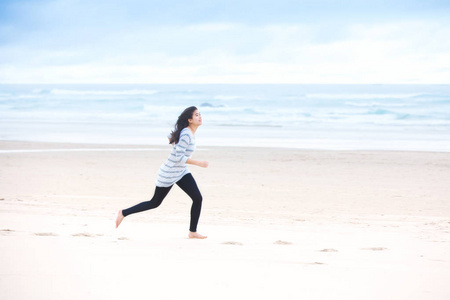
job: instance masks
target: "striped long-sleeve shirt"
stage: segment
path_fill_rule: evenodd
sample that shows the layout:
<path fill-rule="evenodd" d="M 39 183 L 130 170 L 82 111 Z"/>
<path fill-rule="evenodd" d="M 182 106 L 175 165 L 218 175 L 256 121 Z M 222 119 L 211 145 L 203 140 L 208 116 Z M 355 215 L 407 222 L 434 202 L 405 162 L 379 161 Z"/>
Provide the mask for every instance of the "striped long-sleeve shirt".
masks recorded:
<path fill-rule="evenodd" d="M 182 177 L 190 172 L 186 165 L 186 161 L 190 158 L 195 149 L 195 139 L 192 133 L 189 128 L 185 128 L 181 131 L 179 140 L 177 144 L 175 144 L 168 158 L 162 165 L 159 170 L 158 175 L 156 181 L 156 186 L 161 187 L 167 187 L 171 186 L 181 179 Z"/>

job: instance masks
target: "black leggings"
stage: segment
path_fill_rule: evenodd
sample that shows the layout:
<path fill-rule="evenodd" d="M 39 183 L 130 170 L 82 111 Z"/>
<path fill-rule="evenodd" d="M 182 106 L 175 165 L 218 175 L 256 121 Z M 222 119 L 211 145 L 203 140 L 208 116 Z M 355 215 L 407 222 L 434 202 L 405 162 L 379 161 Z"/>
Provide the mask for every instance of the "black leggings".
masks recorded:
<path fill-rule="evenodd" d="M 190 229 L 188 229 L 192 232 L 196 232 L 199 219 L 201 211 L 202 201 L 202 196 L 194 179 L 192 175 L 188 173 L 181 178 L 176 184 L 185 192 L 186 192 L 193 201 L 191 208 L 191 212 Z M 155 192 L 153 198 L 149 201 L 143 202 L 122 211 L 123 216 L 128 216 L 128 215 L 156 208 L 160 205 L 171 189 L 173 185 L 168 187 L 156 187 Z"/>

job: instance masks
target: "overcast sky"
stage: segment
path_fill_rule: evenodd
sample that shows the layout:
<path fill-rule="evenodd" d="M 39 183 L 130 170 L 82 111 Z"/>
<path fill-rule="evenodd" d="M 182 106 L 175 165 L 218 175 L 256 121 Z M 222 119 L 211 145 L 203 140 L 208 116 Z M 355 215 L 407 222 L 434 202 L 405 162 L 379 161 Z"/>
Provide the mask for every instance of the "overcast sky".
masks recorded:
<path fill-rule="evenodd" d="M 383 1 L 347 0 L 303 0 L 205 1 L 93 0 L 0 0 L 0 83 L 443 83 L 450 84 L 450 1 L 420 0 Z"/>

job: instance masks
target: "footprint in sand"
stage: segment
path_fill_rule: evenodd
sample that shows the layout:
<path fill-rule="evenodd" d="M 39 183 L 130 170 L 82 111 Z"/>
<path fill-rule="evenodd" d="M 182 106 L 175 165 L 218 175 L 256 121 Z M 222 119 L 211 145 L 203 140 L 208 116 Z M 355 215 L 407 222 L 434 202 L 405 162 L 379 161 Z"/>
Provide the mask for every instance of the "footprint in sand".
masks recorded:
<path fill-rule="evenodd" d="M 381 247 L 372 247 L 370 248 L 361 248 L 361 250 L 365 250 L 376 251 L 381 251 L 388 250 L 387 248 Z"/>
<path fill-rule="evenodd" d="M 243 246 L 243 243 L 231 241 L 227 241 L 229 242 L 224 242 L 221 244 L 228 245 L 232 245 Z"/>
<path fill-rule="evenodd" d="M 292 245 L 292 243 L 287 241 L 278 240 L 274 242 L 274 244 L 279 245 Z"/>
<path fill-rule="evenodd" d="M 58 236 L 57 234 L 50 232 L 44 232 L 40 233 L 35 233 L 36 236 Z"/>
<path fill-rule="evenodd" d="M 330 248 L 326 248 L 326 249 L 319 250 L 319 252 L 338 252 L 338 250 Z"/>
<path fill-rule="evenodd" d="M 325 263 L 319 262 L 287 262 L 290 263 L 294 264 L 307 265 L 326 265 Z"/>
<path fill-rule="evenodd" d="M 73 234 L 72 236 L 77 237 L 94 237 L 94 235 L 87 233 L 75 233 L 77 234 Z"/>

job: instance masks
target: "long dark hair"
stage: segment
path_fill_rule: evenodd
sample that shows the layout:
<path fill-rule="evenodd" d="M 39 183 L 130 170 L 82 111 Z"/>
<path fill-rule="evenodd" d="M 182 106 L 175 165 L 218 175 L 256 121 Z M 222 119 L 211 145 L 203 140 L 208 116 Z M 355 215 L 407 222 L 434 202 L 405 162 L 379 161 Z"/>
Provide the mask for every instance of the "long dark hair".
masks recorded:
<path fill-rule="evenodd" d="M 174 130 L 171 132 L 169 142 L 171 144 L 177 144 L 179 140 L 181 131 L 185 128 L 189 126 L 189 119 L 192 119 L 193 115 L 193 113 L 198 109 L 194 106 L 192 106 L 185 109 L 178 118 L 178 119 L 174 127 Z"/>

